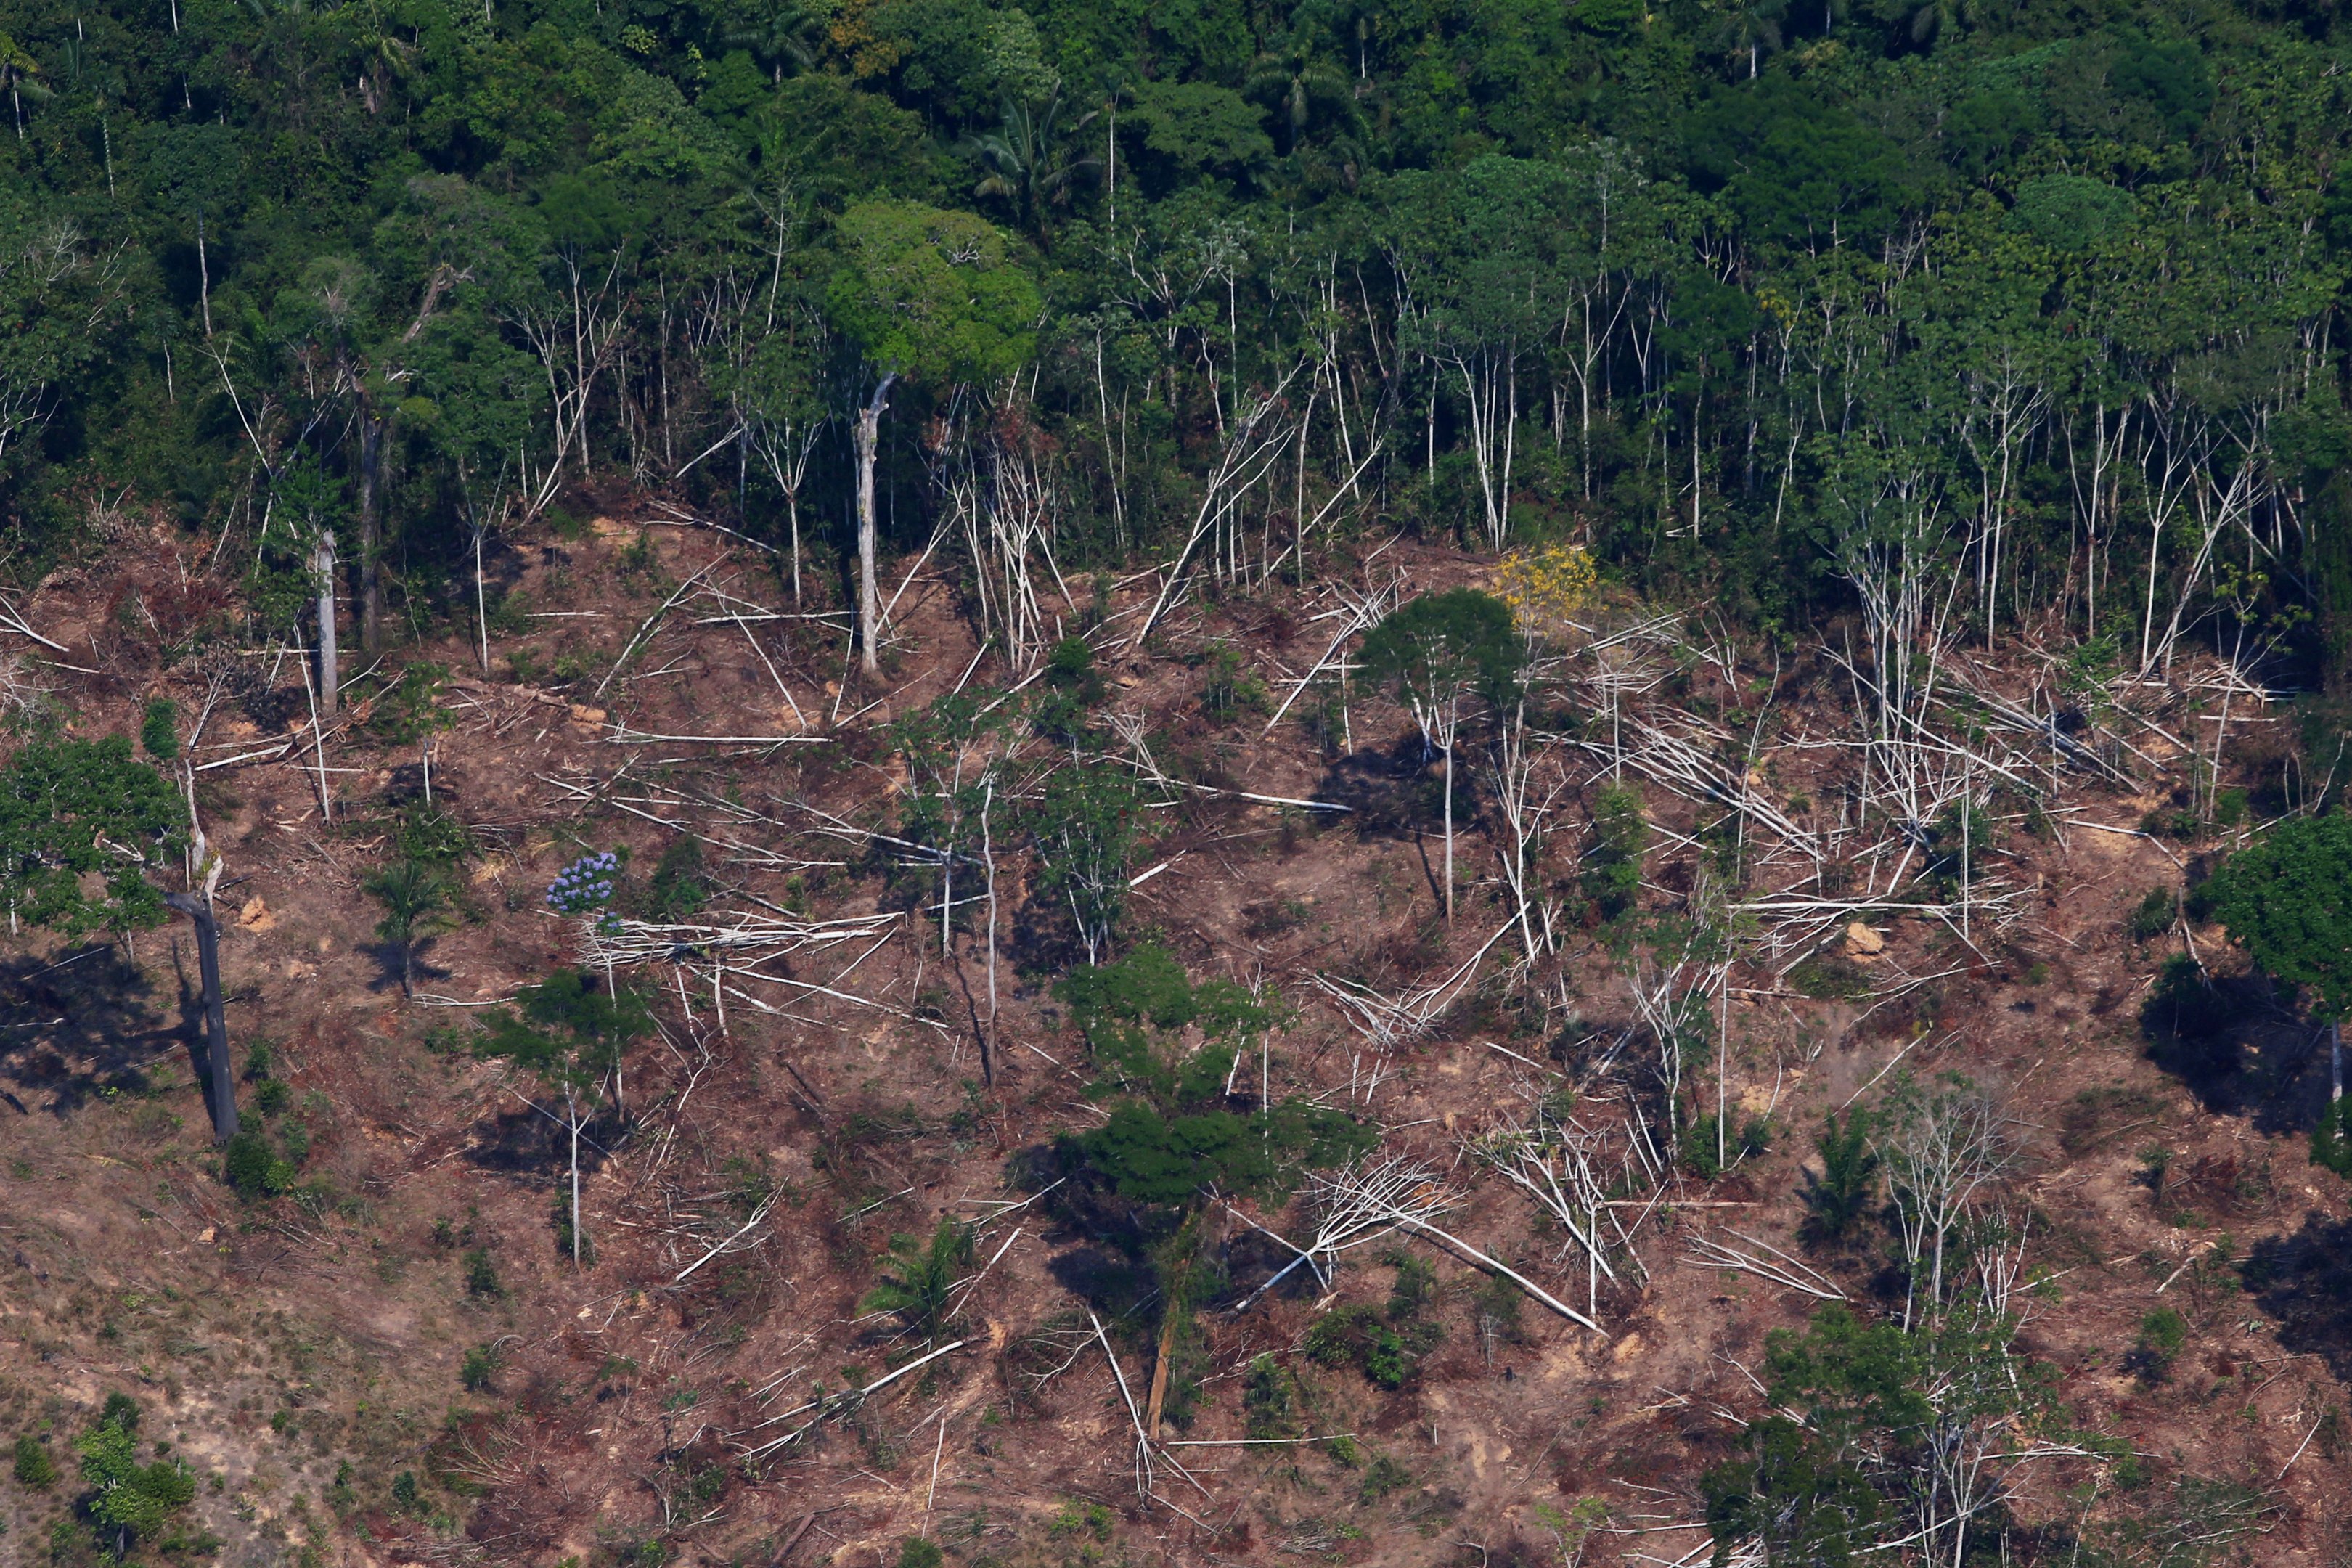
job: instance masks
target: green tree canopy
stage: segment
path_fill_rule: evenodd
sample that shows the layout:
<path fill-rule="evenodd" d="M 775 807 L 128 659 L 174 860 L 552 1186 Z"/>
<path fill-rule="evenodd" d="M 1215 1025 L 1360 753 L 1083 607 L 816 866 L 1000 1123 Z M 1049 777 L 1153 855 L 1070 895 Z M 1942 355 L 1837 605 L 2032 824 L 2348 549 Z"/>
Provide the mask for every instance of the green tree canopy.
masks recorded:
<path fill-rule="evenodd" d="M 643 999 L 632 989 L 598 990 L 593 981 L 573 968 L 558 968 L 546 980 L 522 992 L 520 1010 L 504 1014 L 476 1044 L 477 1055 L 509 1061 L 562 1096 L 570 1141 L 570 1199 L 569 1246 L 575 1266 L 583 1260 L 584 1244 L 580 1208 L 579 1148 L 583 1128 L 610 1083 L 616 1093 L 626 1046 L 652 1030 L 653 1020 Z"/>
<path fill-rule="evenodd" d="M 1000 230 L 975 215 L 936 208 L 909 201 L 884 200 L 854 205 L 836 220 L 835 231 L 841 259 L 825 294 L 832 320 L 883 373 L 934 384 L 982 384 L 1006 374 L 1032 356 L 1043 299 Z"/>
<path fill-rule="evenodd" d="M 121 1557 L 131 1542 L 158 1535 L 174 1514 L 194 1500 L 195 1476 L 179 1459 L 158 1459 L 142 1466 L 137 1458 L 138 1411 L 135 1403 L 119 1394 L 110 1399 L 99 1425 L 75 1441 L 84 1478 L 93 1489 L 88 1511 L 102 1540 Z"/>
<path fill-rule="evenodd" d="M 1509 607 L 1476 589 L 1459 588 L 1414 599 L 1381 622 L 1365 637 L 1360 658 L 1369 678 L 1395 690 L 1411 710 L 1429 749 L 1444 758 L 1444 909 L 1450 922 L 1454 910 L 1455 743 L 1466 703 L 1481 700 L 1499 709 L 1512 699 L 1528 654 Z"/>
<path fill-rule="evenodd" d="M 2352 1008 L 2352 816 L 2341 812 L 2323 816 L 2294 818 L 2275 827 L 2226 862 L 2201 889 L 2200 899 L 2262 969 L 2279 980 L 2311 990 L 2320 1016 L 2339 1024 Z"/>
<path fill-rule="evenodd" d="M 1088 1092 L 1119 1098 L 1104 1126 L 1064 1140 L 1064 1152 L 1123 1199 L 1151 1207 L 1185 1210 L 1209 1187 L 1244 1194 L 1280 1186 L 1299 1170 L 1334 1163 L 1369 1145 L 1373 1134 L 1341 1113 L 1293 1100 L 1244 1111 L 1229 1108 L 1253 1100 L 1237 1057 L 1248 1041 L 1280 1024 L 1280 1005 L 1225 980 L 1194 983 L 1171 954 L 1147 945 L 1114 963 L 1075 970 L 1057 989 L 1091 1048 L 1099 1073 Z"/>
<path fill-rule="evenodd" d="M 0 773 L 0 887 L 19 919 L 76 938 L 100 930 L 118 933 L 158 926 L 170 918 L 162 893 L 151 878 L 184 843 L 188 818 L 180 793 L 153 768 L 135 759 L 128 737 L 110 736 L 95 741 L 69 740 L 28 743 Z"/>
<path fill-rule="evenodd" d="M 625 987 L 614 996 L 577 969 L 561 968 L 521 994 L 520 1010 L 504 1014 L 476 1047 L 478 1055 L 506 1059 L 559 1090 L 591 1091 L 619 1065 L 626 1047 L 652 1029 L 652 1019 L 641 996 Z"/>
<path fill-rule="evenodd" d="M 1436 713 L 1473 695 L 1498 704 L 1508 700 L 1526 658 L 1525 646 L 1507 606 L 1490 595 L 1472 588 L 1459 588 L 1416 598 L 1377 625 L 1362 644 L 1361 661 L 1370 680 L 1395 688 L 1418 717 Z"/>

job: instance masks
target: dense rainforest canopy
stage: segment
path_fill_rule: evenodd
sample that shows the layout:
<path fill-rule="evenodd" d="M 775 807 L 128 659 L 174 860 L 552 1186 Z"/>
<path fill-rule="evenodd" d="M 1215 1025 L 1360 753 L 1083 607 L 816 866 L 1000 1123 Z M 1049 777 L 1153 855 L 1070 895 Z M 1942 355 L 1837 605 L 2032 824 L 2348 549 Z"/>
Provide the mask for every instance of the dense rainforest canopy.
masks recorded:
<path fill-rule="evenodd" d="M 786 552 L 804 604 L 851 601 L 861 447 L 884 554 L 956 531 L 982 620 L 1017 650 L 1043 645 L 1027 561 L 1071 574 L 1183 548 L 1223 577 L 1298 574 L 1322 532 L 1402 524 L 1486 549 L 1572 537 L 1636 585 L 1703 591 L 1766 627 L 1859 610 L 1874 637 L 2062 625 L 2117 668 L 2158 663 L 2189 639 L 2288 655 L 2314 680 L 2352 666 L 2352 494 L 2338 310 L 2352 239 L 2343 30 L 2326 6 L 1883 0 L 132 0 L 100 8 L 25 0 L 0 33 L 0 507 L 20 569 L 158 521 L 217 541 L 246 614 L 294 625 L 327 572 L 373 648 L 398 629 L 490 613 L 473 564 L 528 526 L 578 527 L 625 479 Z"/>

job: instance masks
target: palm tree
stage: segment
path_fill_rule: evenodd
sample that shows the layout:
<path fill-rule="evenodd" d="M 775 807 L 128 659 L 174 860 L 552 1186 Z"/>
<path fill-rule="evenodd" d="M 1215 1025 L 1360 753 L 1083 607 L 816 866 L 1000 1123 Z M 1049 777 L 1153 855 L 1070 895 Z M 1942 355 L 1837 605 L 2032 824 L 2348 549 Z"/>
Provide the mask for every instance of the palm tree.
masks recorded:
<path fill-rule="evenodd" d="M 1781 42 L 1780 16 L 1785 9 L 1786 0 L 1743 0 L 1725 20 L 1725 34 L 1732 53 L 1747 55 L 1749 80 L 1759 76 L 1761 49 L 1779 47 Z"/>
<path fill-rule="evenodd" d="M 965 145 L 989 172 L 974 186 L 974 195 L 1011 199 L 1024 226 L 1039 233 L 1043 207 L 1050 203 L 1066 203 L 1078 176 L 1100 164 L 1098 159 L 1061 145 L 1059 121 L 1066 101 L 1059 87 L 1042 109 L 1007 100 L 1002 108 L 1003 132 L 967 140 Z M 1073 139 L 1090 125 L 1099 111 L 1088 111 L 1067 129 Z"/>
<path fill-rule="evenodd" d="M 413 995 L 413 957 L 415 942 L 424 927 L 446 904 L 446 891 L 440 875 L 421 860 L 404 859 L 369 875 L 364 884 L 368 891 L 383 904 L 386 913 L 375 930 L 379 939 L 395 947 L 400 954 L 403 995 Z"/>
<path fill-rule="evenodd" d="M 794 0 L 775 0 L 754 13 L 747 25 L 729 30 L 729 42 L 742 45 L 771 65 L 774 80 L 780 82 L 787 61 L 797 70 L 807 70 L 816 60 L 823 35 L 822 18 Z"/>
<path fill-rule="evenodd" d="M 25 139 L 22 98 L 30 97 L 37 102 L 49 99 L 54 94 L 44 84 L 33 79 L 39 73 L 40 66 L 10 35 L 0 31 L 0 82 L 5 82 L 11 96 L 17 140 Z"/>
<path fill-rule="evenodd" d="M 969 1262 L 973 1249 L 969 1229 L 951 1216 L 942 1216 L 929 1240 L 902 1234 L 893 1236 L 886 1259 L 887 1269 L 859 1303 L 859 1312 L 895 1312 L 908 1330 L 920 1334 L 927 1343 L 938 1338 L 951 1317 L 951 1299 L 961 1270 Z"/>
<path fill-rule="evenodd" d="M 1244 95 L 1277 111 L 1283 134 L 1282 153 L 1293 153 L 1313 123 L 1335 120 L 1357 129 L 1361 119 L 1352 85 L 1343 74 L 1298 48 L 1260 55 L 1245 84 Z"/>

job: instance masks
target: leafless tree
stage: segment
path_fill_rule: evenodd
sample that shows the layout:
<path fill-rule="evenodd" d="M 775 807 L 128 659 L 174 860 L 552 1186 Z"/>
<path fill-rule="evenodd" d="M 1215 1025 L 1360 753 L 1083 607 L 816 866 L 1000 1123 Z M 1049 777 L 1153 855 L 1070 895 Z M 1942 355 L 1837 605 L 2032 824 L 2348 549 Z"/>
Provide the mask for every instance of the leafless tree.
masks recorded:
<path fill-rule="evenodd" d="M 1876 1122 L 1872 1145 L 1887 1176 L 1901 1242 L 1910 1274 L 1903 1319 L 1907 1329 L 1920 1314 L 1923 1269 L 1927 1316 L 1939 1321 L 1947 1306 L 1946 1257 L 1952 1237 L 1990 1195 L 2020 1156 L 2019 1126 L 2002 1096 L 1956 1073 L 1923 1084 L 1906 1076 L 1896 1081 Z"/>

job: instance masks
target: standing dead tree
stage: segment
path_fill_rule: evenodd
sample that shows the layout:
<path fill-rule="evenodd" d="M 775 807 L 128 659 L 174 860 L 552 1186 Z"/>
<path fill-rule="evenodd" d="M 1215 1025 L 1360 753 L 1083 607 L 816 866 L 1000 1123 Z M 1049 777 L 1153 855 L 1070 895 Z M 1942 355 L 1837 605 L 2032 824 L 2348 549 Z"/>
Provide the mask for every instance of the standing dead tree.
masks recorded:
<path fill-rule="evenodd" d="M 1582 1252 L 1586 1266 L 1589 1317 L 1599 1319 L 1598 1289 L 1601 1279 L 1646 1281 L 1648 1275 L 1633 1247 L 1634 1234 L 1657 1205 L 1655 1200 L 1633 1207 L 1631 1224 L 1625 1222 L 1626 1205 L 1614 1193 L 1650 1184 L 1630 1179 L 1642 1163 L 1633 1148 L 1628 1127 L 1589 1126 L 1549 1096 L 1538 1100 L 1526 1117 L 1470 1142 L 1471 1154 L 1524 1194 L 1560 1226 L 1567 1237 L 1559 1248 L 1559 1262 L 1572 1250 Z M 1618 1161 L 1609 1160 L 1612 1141 L 1618 1141 Z"/>
<path fill-rule="evenodd" d="M 1545 895 L 1539 866 L 1553 812 L 1571 784 L 1557 757 L 1528 726 L 1523 698 L 1498 727 L 1485 769 L 1504 830 L 1494 844 L 1500 874 L 1511 899 L 1527 963 L 1534 966 L 1540 953 L 1557 952 L 1566 934 L 1559 901 Z"/>
<path fill-rule="evenodd" d="M 1009 662 L 1017 669 L 1032 666 L 1060 632 L 1063 621 L 1047 608 L 1047 594 L 1055 594 L 1066 609 L 1076 601 L 1054 558 L 1053 543 L 1064 503 L 1053 441 L 1030 416 L 1016 389 L 992 405 L 961 396 L 933 426 L 929 445 L 932 467 L 951 527 L 961 538 L 970 560 L 971 606 L 982 640 L 998 639 Z"/>
<path fill-rule="evenodd" d="M 1287 411 L 1286 390 L 1308 363 L 1302 359 L 1282 375 L 1270 390 L 1243 396 L 1234 413 L 1219 461 L 1207 477 L 1193 522 L 1177 555 L 1169 563 L 1161 588 L 1126 647 L 1131 652 L 1142 646 L 1190 579 L 1189 566 L 1202 542 L 1223 525 L 1249 490 L 1268 476 L 1297 432 L 1281 416 Z"/>
<path fill-rule="evenodd" d="M 1708 1000 L 1719 994 L 1727 979 L 1729 963 L 1700 962 L 1695 938 L 1672 964 L 1662 964 L 1644 954 L 1627 981 L 1635 1012 L 1654 1047 L 1653 1075 L 1669 1147 L 1658 1150 L 1637 1096 L 1633 1099 L 1636 1124 L 1654 1166 L 1662 1171 L 1672 1164 L 1674 1142 L 1681 1131 L 1682 1094 L 1688 1062 L 1709 1033 Z"/>
<path fill-rule="evenodd" d="M 1940 1321 L 1948 1304 L 1946 1266 L 1950 1240 L 2016 1163 L 2021 1153 L 2020 1125 L 1998 1093 L 1956 1074 L 1924 1084 L 1906 1077 L 1897 1081 L 1874 1125 L 1870 1145 L 1885 1173 L 1907 1272 L 1904 1321 L 1907 1329 L 1923 1308 L 1930 1321 Z"/>

